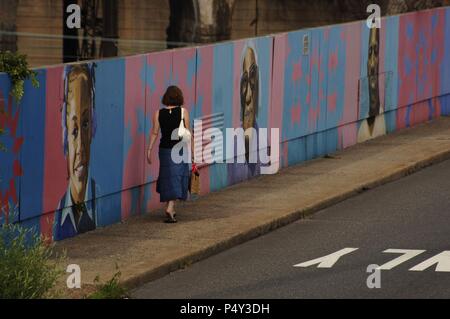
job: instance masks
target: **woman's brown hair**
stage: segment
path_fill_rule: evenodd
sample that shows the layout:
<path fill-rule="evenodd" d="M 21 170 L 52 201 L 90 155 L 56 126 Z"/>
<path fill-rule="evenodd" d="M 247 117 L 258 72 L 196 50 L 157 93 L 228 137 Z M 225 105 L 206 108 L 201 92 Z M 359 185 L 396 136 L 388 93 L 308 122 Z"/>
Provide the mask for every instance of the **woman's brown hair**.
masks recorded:
<path fill-rule="evenodd" d="M 180 106 L 184 104 L 184 99 L 183 94 L 180 88 L 176 86 L 169 86 L 166 91 L 162 99 L 162 104 L 166 106 Z"/>

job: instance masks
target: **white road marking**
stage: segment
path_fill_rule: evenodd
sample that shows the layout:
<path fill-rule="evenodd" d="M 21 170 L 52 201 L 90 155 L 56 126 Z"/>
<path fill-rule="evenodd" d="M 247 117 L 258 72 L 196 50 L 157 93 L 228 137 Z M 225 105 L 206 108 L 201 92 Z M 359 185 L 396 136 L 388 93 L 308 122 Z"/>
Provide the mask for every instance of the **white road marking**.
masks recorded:
<path fill-rule="evenodd" d="M 436 268 L 435 269 L 436 272 L 450 272 L 450 251 L 444 251 L 439 254 L 432 257 L 417 265 L 410 269 L 408 270 L 413 271 L 422 271 L 436 264 L 437 264 Z"/>
<path fill-rule="evenodd" d="M 360 248 L 345 248 L 331 254 L 308 261 L 294 265 L 292 267 L 300 267 L 304 268 L 317 265 L 317 268 L 332 268 L 339 259 L 343 256 L 352 253 Z M 450 272 L 450 250 L 448 251 L 444 251 L 409 269 L 409 271 L 423 271 L 436 264 L 435 272 Z M 426 250 L 396 249 L 388 249 L 382 252 L 385 253 L 389 253 L 402 254 L 402 255 L 376 268 L 378 270 L 390 270 L 407 261 L 425 252 Z"/>
<path fill-rule="evenodd" d="M 382 252 L 385 253 L 403 254 L 403 255 L 388 262 L 380 266 L 378 269 L 383 270 L 389 270 L 413 258 L 426 251 L 424 250 L 417 250 L 397 249 L 388 249 Z"/>
<path fill-rule="evenodd" d="M 357 248 L 345 248 L 343 249 L 328 255 L 312 260 L 302 263 L 294 265 L 294 267 L 307 267 L 318 264 L 317 268 L 329 268 L 333 267 L 335 263 L 339 260 L 339 258 L 345 255 L 355 251 L 359 249 Z"/>

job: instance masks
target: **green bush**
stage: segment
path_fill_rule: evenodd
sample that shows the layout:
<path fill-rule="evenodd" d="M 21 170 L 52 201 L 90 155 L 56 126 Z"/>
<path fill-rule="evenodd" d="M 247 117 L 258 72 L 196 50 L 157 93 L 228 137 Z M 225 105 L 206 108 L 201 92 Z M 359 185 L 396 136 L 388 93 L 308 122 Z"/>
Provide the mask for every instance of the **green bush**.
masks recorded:
<path fill-rule="evenodd" d="M 58 264 L 63 257 L 59 257 L 53 258 L 53 246 L 48 245 L 36 234 L 34 230 L 28 229 L 16 224 L 5 224 L 0 226 L 0 299 L 34 299 L 50 297 L 50 290 L 54 287 L 59 276 L 62 275 L 62 270 L 58 270 Z"/>
<path fill-rule="evenodd" d="M 24 94 L 24 80 L 30 79 L 34 87 L 39 87 L 39 83 L 36 77 L 37 73 L 34 71 L 29 69 L 26 55 L 22 55 L 17 53 L 13 53 L 9 51 L 0 51 L 0 72 L 4 72 L 8 74 L 12 82 L 12 86 L 10 94 L 15 98 L 17 102 L 20 102 Z"/>

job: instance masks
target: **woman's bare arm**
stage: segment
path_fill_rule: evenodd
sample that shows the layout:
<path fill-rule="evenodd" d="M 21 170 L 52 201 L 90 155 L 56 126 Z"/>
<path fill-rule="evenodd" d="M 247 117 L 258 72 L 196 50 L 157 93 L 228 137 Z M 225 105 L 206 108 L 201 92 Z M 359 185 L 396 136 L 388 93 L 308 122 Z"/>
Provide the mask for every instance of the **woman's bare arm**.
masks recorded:
<path fill-rule="evenodd" d="M 193 163 L 194 155 L 194 140 L 193 131 L 191 130 L 190 123 L 190 117 L 189 112 L 185 107 L 184 110 L 184 124 L 187 129 L 191 132 L 191 159 Z"/>
<path fill-rule="evenodd" d="M 156 111 L 153 117 L 153 122 L 152 129 L 150 135 L 150 142 L 149 147 L 147 151 L 147 160 L 150 165 L 151 163 L 151 152 L 152 150 L 159 133 L 160 128 L 158 119 L 159 117 L 159 111 L 160 110 Z"/>

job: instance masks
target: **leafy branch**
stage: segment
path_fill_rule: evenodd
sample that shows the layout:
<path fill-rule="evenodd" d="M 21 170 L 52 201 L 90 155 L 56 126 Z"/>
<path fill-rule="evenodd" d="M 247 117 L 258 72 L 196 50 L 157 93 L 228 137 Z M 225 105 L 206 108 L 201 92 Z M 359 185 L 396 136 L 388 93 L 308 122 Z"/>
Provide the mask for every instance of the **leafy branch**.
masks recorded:
<path fill-rule="evenodd" d="M 8 51 L 0 51 L 0 72 L 4 72 L 8 74 L 11 80 L 12 86 L 10 94 L 14 97 L 17 102 L 20 102 L 24 94 L 24 81 L 30 79 L 34 88 L 39 88 L 39 83 L 37 79 L 37 72 L 29 69 L 26 55 L 15 53 Z"/>

